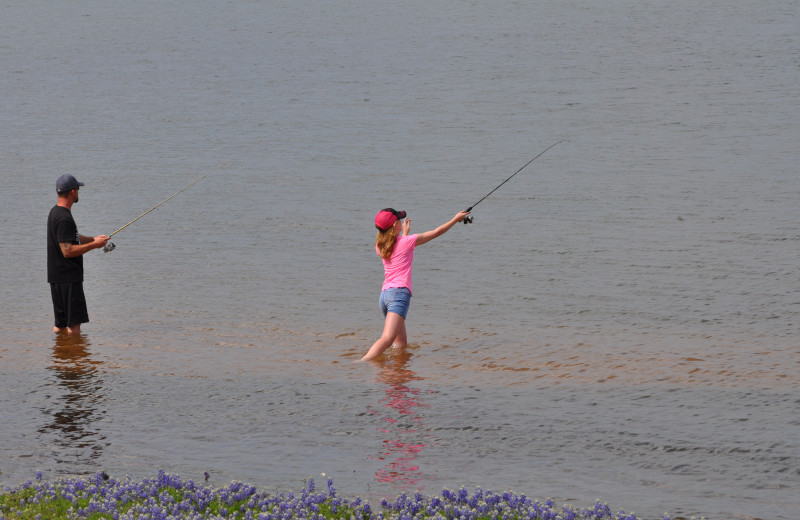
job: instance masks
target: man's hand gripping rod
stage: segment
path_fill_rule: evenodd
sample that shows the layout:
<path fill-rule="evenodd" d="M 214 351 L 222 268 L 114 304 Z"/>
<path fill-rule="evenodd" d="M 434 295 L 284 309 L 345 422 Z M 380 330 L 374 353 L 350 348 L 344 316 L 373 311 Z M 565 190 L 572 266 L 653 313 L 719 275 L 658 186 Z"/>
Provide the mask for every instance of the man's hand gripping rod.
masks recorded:
<path fill-rule="evenodd" d="M 519 173 L 526 167 L 533 162 L 542 155 L 549 150 L 565 140 L 561 140 L 551 145 L 528 162 L 516 171 L 516 172 L 506 179 L 477 202 L 465 210 L 465 212 L 471 212 L 473 208 L 493 193 L 512 178 Z M 467 216 L 463 221 L 464 224 L 468 224 L 473 222 L 474 220 L 472 216 Z"/>

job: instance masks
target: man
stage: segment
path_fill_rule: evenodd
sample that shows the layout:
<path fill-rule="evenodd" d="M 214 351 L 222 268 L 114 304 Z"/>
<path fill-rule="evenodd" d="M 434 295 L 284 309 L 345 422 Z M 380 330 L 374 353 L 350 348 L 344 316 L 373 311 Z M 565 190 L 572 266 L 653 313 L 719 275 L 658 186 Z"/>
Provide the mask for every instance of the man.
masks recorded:
<path fill-rule="evenodd" d="M 93 249 L 102 248 L 109 240 L 108 236 L 102 235 L 91 237 L 80 235 L 71 213 L 72 206 L 79 201 L 79 188 L 85 184 L 77 181 L 73 175 L 65 174 L 58 178 L 56 184 L 58 199 L 57 203 L 50 211 L 47 228 L 48 238 L 48 279 L 51 289 L 55 320 L 53 331 L 57 333 L 65 330 L 72 335 L 80 333 L 81 324 L 89 321 L 86 303 L 82 285 L 83 281 L 83 260 L 82 255 Z"/>

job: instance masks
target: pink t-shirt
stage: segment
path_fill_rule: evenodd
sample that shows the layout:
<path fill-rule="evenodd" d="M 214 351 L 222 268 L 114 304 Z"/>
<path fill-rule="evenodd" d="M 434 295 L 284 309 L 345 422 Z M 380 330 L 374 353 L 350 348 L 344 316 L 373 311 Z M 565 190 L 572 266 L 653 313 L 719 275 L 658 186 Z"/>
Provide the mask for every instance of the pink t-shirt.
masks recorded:
<path fill-rule="evenodd" d="M 381 289 L 406 287 L 412 292 L 412 268 L 413 254 L 418 236 L 414 233 L 413 235 L 399 236 L 396 243 L 392 254 L 389 260 L 383 259 L 385 274 L 385 279 Z"/>

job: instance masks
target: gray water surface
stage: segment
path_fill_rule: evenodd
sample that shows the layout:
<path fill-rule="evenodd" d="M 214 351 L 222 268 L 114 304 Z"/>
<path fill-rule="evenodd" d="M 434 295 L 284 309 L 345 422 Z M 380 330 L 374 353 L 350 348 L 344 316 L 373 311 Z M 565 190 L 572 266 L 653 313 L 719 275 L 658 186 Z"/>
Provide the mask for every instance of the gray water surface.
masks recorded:
<path fill-rule="evenodd" d="M 163 469 L 199 481 L 207 470 L 216 485 L 236 478 L 270 489 L 296 489 L 308 476 L 332 475 L 339 493 L 377 498 L 420 489 L 433 495 L 444 487 L 507 490 L 584 506 L 598 498 L 645 518 L 795 518 L 800 502 L 800 273 L 800 178 L 797 173 L 800 69 L 796 4 L 788 1 L 546 3 L 380 2 L 31 2 L 2 6 L 0 41 L 2 101 L 0 218 L 6 238 L 0 330 L 0 482 L 14 486 L 41 471 L 49 478 L 98 471 L 143 478 Z M 457 227 L 416 251 L 408 350 L 374 364 L 355 364 L 381 332 L 382 317 L 376 305 L 383 271 L 373 248 L 375 211 L 388 206 L 408 211 L 414 232 L 430 230 L 474 203 L 545 148 L 564 139 L 474 209 L 475 224 Z M 82 235 L 109 234 L 206 173 L 205 179 L 115 236 L 116 251 L 87 254 L 85 287 L 91 320 L 76 340 L 54 337 L 45 262 L 45 222 L 60 174 L 71 173 L 86 184 L 73 211 Z"/>

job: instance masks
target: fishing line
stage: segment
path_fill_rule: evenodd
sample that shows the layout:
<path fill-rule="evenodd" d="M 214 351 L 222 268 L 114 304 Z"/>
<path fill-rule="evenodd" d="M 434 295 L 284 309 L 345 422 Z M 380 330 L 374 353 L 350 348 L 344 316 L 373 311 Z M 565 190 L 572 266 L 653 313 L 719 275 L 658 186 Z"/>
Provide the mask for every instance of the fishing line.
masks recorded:
<path fill-rule="evenodd" d="M 186 186 L 167 198 L 118 229 L 108 235 L 110 238 L 153 211 L 181 193 L 187 190 L 199 182 L 217 171 L 229 163 L 243 155 L 246 152 L 253 148 L 256 143 L 253 143 L 251 146 L 220 163 L 207 173 L 193 181 L 193 182 Z M 115 244 L 109 241 L 103 248 L 103 252 L 109 252 L 115 249 Z"/>
<path fill-rule="evenodd" d="M 525 164 L 514 173 L 502 182 L 477 202 L 465 210 L 467 212 L 471 212 L 474 207 L 487 198 L 498 189 L 516 175 L 546 152 L 557 145 L 565 141 L 566 140 L 561 140 L 551 145 Z M 473 216 L 468 216 L 463 220 L 464 224 L 473 223 Z"/>

